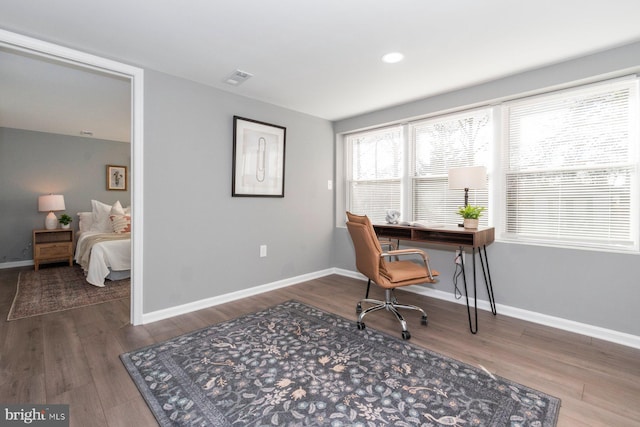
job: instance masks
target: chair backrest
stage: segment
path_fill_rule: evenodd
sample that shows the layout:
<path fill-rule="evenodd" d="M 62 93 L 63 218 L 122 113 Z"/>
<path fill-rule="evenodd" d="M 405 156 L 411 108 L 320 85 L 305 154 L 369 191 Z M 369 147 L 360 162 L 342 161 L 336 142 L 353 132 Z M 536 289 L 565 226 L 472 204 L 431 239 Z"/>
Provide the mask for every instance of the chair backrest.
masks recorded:
<path fill-rule="evenodd" d="M 346 225 L 354 245 L 356 260 L 356 266 L 359 272 L 375 282 L 379 284 L 381 270 L 384 271 L 384 261 L 380 257 L 382 249 L 374 230 L 372 224 L 367 216 L 357 215 L 347 212 L 347 221 Z"/>

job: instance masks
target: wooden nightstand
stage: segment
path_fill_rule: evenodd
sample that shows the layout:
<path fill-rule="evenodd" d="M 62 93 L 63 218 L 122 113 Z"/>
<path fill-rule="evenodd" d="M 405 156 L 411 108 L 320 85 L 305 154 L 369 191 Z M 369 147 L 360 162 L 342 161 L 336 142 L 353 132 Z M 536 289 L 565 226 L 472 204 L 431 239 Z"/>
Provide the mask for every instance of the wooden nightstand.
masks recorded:
<path fill-rule="evenodd" d="M 74 234 L 73 229 L 57 229 L 49 230 L 39 229 L 33 231 L 33 255 L 35 270 L 39 270 L 39 264 L 43 262 L 47 262 L 68 260 L 69 266 L 73 266 L 73 256 Z"/>

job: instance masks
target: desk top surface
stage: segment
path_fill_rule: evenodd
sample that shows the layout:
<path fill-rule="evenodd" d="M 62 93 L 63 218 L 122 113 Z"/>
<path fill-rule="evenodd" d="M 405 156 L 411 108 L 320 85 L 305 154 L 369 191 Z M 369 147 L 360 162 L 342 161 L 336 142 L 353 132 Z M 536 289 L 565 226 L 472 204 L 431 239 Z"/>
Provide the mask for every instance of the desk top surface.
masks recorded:
<path fill-rule="evenodd" d="M 445 232 L 468 233 L 476 233 L 494 229 L 494 227 L 484 227 L 480 226 L 476 229 L 473 229 L 461 227 L 456 224 L 449 224 L 433 226 L 414 225 L 398 224 L 380 223 L 376 223 L 372 225 L 377 229 L 388 228 L 406 229 L 417 230 L 444 231 Z"/>
<path fill-rule="evenodd" d="M 379 236 L 394 239 L 426 242 L 445 245 L 478 247 L 494 242 L 495 227 L 480 227 L 477 229 L 472 229 L 456 226 L 458 225 L 446 225 L 438 227 L 432 227 L 416 226 L 393 224 L 373 224 L 374 229 Z"/>

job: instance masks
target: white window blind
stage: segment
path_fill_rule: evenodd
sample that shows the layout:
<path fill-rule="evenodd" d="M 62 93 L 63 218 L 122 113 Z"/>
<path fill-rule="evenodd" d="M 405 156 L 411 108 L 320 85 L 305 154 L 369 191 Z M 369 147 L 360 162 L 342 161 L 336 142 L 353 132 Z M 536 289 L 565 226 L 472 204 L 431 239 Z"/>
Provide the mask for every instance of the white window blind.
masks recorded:
<path fill-rule="evenodd" d="M 505 158 L 503 162 L 505 185 L 504 194 L 505 202 L 504 237 L 508 239 L 614 249 L 637 249 L 638 205 L 638 95 L 636 79 L 627 79 L 505 104 L 507 128 Z"/>
<path fill-rule="evenodd" d="M 347 179 L 348 193 L 348 210 L 354 213 L 368 215 L 373 222 L 384 222 L 387 209 L 401 210 L 401 198 L 403 146 L 402 126 L 364 132 L 347 136 L 347 142 L 346 146 L 348 163 Z"/>
<path fill-rule="evenodd" d="M 429 119 L 411 124 L 410 129 L 412 153 L 412 190 L 413 220 L 422 220 L 432 222 L 451 224 L 459 223 L 463 220 L 456 213 L 459 207 L 464 205 L 464 190 L 449 190 L 448 185 L 448 170 L 454 167 L 477 166 L 488 166 L 490 148 L 493 137 L 492 109 L 485 108 L 462 113 Z M 488 208 L 488 190 L 469 190 L 469 204 L 482 206 Z M 486 226 L 488 222 L 488 209 L 480 219 L 480 224 Z"/>

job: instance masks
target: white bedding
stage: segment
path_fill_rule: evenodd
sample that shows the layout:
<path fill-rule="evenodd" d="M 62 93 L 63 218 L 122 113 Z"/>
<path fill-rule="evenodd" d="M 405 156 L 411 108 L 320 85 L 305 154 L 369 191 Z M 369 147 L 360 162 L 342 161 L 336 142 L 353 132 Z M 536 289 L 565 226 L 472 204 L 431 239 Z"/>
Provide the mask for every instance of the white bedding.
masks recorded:
<path fill-rule="evenodd" d="M 104 241 L 95 244 L 91 250 L 88 267 L 85 272 L 88 283 L 101 287 L 105 287 L 105 279 L 112 272 L 122 272 L 131 270 L 131 238 L 122 240 Z M 85 231 L 78 234 L 76 248 L 80 247 L 83 240 L 92 235 L 106 234 L 94 231 Z M 80 264 L 80 251 L 76 250 L 75 257 L 75 261 Z M 123 278 L 121 274 L 119 277 Z"/>

